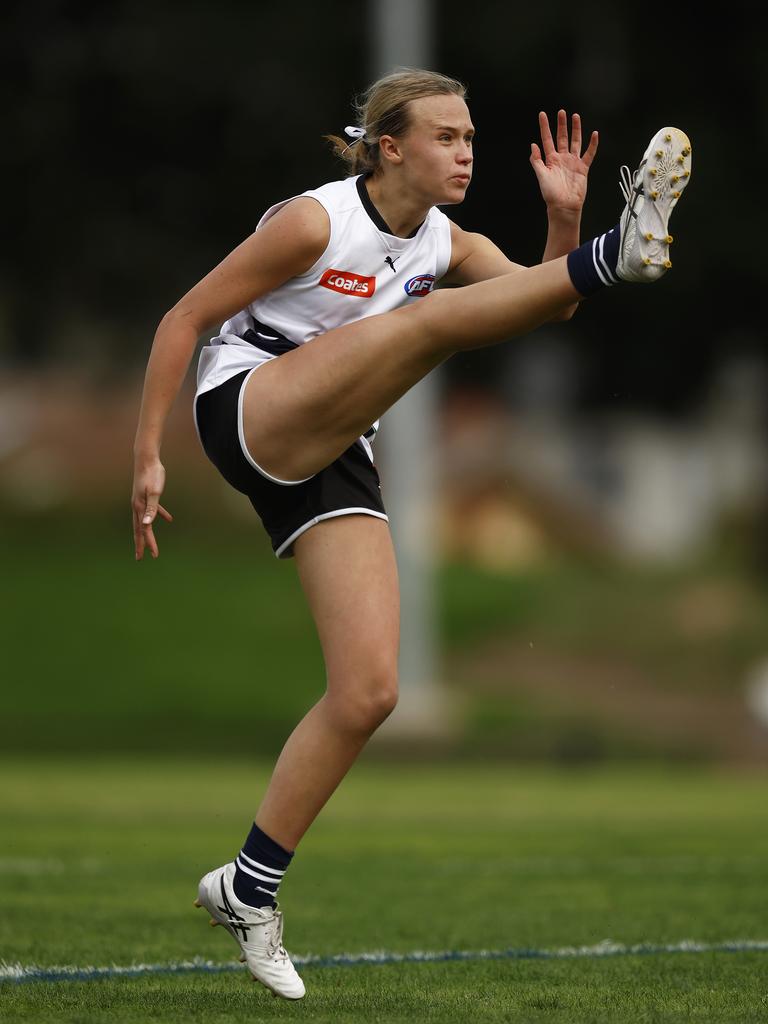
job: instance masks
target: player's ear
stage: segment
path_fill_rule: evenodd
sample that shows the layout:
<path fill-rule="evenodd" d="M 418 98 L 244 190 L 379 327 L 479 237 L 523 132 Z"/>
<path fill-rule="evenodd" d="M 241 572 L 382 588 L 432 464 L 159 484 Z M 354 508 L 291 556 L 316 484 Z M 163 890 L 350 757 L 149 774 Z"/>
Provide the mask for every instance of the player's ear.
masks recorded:
<path fill-rule="evenodd" d="M 389 135 L 384 135 L 379 139 L 380 155 L 382 160 L 385 160 L 393 164 L 401 164 L 403 158 L 398 139 Z"/>

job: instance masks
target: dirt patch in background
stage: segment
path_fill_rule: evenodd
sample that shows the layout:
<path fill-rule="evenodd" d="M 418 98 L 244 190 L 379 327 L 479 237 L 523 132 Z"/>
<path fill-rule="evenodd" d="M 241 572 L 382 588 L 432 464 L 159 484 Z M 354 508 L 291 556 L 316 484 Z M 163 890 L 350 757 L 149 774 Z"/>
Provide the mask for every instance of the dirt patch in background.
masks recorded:
<path fill-rule="evenodd" d="M 628 661 L 612 656 L 574 654 L 494 638 L 481 644 L 470 653 L 455 654 L 447 667 L 448 679 L 482 705 L 485 700 L 503 716 L 507 704 L 510 722 L 515 722 L 514 707 L 525 709 L 518 726 L 513 726 L 509 741 L 514 746 L 514 730 L 525 732 L 537 718 L 542 724 L 555 719 L 561 728 L 569 722 L 582 731 L 591 727 L 596 735 L 632 738 L 632 748 L 672 754 L 699 756 L 735 763 L 768 765 L 768 728 L 760 725 L 749 712 L 742 692 L 723 693 L 674 691 L 662 688 L 650 673 Z"/>

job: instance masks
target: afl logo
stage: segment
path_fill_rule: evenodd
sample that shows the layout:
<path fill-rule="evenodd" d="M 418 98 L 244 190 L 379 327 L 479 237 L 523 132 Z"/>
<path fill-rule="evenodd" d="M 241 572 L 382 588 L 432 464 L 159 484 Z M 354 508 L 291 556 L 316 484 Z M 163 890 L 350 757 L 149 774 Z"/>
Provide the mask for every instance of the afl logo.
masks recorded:
<path fill-rule="evenodd" d="M 428 274 L 424 274 L 413 277 L 406 282 L 404 286 L 404 290 L 408 296 L 418 297 L 423 296 L 432 291 L 435 281 L 434 275 Z"/>

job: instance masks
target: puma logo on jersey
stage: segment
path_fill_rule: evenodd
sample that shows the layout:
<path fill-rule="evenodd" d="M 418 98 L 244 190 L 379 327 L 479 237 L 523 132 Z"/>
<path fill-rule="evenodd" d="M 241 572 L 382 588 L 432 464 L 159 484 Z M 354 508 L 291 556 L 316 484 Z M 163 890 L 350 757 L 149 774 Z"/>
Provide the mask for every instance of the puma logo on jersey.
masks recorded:
<path fill-rule="evenodd" d="M 404 288 L 407 295 L 417 297 L 423 296 L 432 291 L 435 281 L 434 275 L 428 274 L 423 274 L 411 278 L 405 283 Z"/>
<path fill-rule="evenodd" d="M 395 261 L 401 257 L 399 256 L 393 258 L 389 256 L 385 258 L 385 263 L 389 265 L 393 272 L 393 273 L 397 273 L 395 266 Z"/>
<path fill-rule="evenodd" d="M 328 269 L 323 274 L 319 282 L 321 286 L 340 293 L 360 297 L 369 298 L 373 296 L 376 285 L 376 278 L 357 274 L 353 272 Z"/>

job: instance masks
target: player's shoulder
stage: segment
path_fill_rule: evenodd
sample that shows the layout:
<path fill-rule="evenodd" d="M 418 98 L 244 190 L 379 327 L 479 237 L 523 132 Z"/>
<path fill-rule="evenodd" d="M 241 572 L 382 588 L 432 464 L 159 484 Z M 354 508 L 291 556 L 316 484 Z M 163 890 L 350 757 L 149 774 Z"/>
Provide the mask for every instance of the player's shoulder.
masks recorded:
<path fill-rule="evenodd" d="M 273 206 L 259 223 L 252 239 L 262 259 L 266 253 L 270 258 L 290 259 L 299 269 L 293 269 L 289 276 L 296 276 L 302 273 L 317 260 L 327 246 L 331 235 L 331 218 L 324 206 L 313 198 L 305 195 L 298 195 Z"/>
<path fill-rule="evenodd" d="M 476 245 L 479 237 L 477 233 L 467 231 L 459 226 L 455 221 L 443 214 L 447 222 L 450 233 L 451 246 L 454 260 L 463 258 L 471 252 Z"/>
<path fill-rule="evenodd" d="M 360 201 L 357 186 L 358 174 L 347 178 L 331 181 L 317 187 L 304 192 L 303 196 L 315 198 L 324 203 L 342 209 L 360 206 Z"/>
<path fill-rule="evenodd" d="M 269 207 L 262 216 L 257 226 L 259 228 L 275 218 L 282 222 L 289 220 L 309 218 L 323 224 L 332 211 L 345 204 L 346 197 L 356 196 L 356 190 L 350 187 L 350 181 L 354 184 L 354 179 L 343 179 L 336 181 L 331 181 L 280 201 Z"/>
<path fill-rule="evenodd" d="M 437 228 L 443 231 L 449 230 L 453 233 L 453 227 L 455 226 L 448 216 L 437 206 L 434 206 L 429 209 L 427 216 L 427 224 L 433 228 Z"/>

